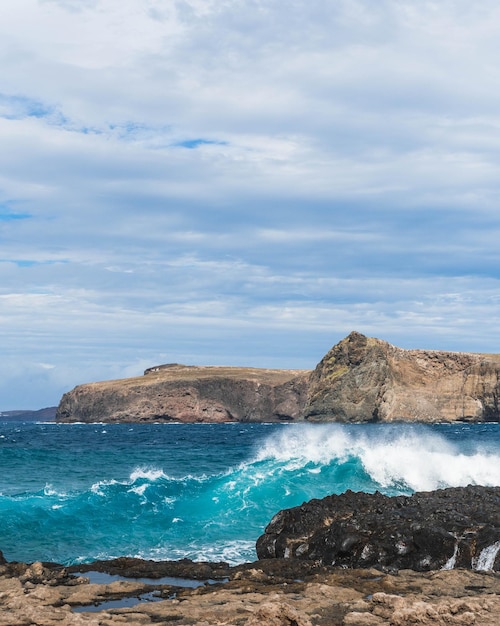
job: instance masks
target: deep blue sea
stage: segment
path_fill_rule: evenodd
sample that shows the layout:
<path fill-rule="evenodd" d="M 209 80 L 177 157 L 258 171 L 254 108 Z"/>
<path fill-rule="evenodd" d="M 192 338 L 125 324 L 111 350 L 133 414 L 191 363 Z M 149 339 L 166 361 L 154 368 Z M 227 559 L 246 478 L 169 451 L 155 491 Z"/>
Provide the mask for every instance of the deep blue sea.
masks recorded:
<path fill-rule="evenodd" d="M 8 560 L 31 561 L 40 560 L 71 564 L 130 555 L 155 560 L 190 558 L 196 560 L 225 560 L 232 564 L 256 559 L 255 542 L 276 511 L 347 489 L 394 494 L 471 484 L 500 485 L 500 425 L 341 425 L 253 424 L 194 425 L 172 424 L 45 424 L 0 422 L 0 548 Z"/>

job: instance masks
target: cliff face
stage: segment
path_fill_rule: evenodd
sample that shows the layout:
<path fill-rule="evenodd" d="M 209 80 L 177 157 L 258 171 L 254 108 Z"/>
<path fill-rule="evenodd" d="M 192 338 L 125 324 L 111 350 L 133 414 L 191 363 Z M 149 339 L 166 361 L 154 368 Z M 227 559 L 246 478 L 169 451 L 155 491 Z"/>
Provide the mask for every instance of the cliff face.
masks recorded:
<path fill-rule="evenodd" d="M 173 364 L 149 368 L 142 377 L 82 385 L 65 394 L 58 407 L 56 419 L 61 422 L 179 421 L 184 422 L 253 422 L 291 420 L 355 422 L 375 422 L 408 421 L 417 422 L 466 421 L 500 421 L 500 356 L 420 350 L 403 350 L 384 341 L 353 332 L 330 350 L 312 372 L 300 370 L 274 370 L 227 367 L 196 367 Z"/>
<path fill-rule="evenodd" d="M 463 420 L 468 421 L 500 421 L 500 356 L 420 350 L 403 350 L 383 341 L 353 332 L 329 351 L 310 376 L 308 401 L 303 416 L 310 421 L 361 421 L 380 421 L 387 422 L 401 420 L 407 421 L 430 422 Z"/>
<path fill-rule="evenodd" d="M 189 423 L 200 422 L 252 422 L 290 420 L 298 418 L 301 414 L 307 398 L 307 384 L 309 372 L 298 370 L 274 370 L 228 367 L 193 367 L 174 364 L 147 369 L 143 377 L 81 385 L 64 395 L 58 407 L 56 420 L 60 422 L 78 422 L 177 421 Z"/>

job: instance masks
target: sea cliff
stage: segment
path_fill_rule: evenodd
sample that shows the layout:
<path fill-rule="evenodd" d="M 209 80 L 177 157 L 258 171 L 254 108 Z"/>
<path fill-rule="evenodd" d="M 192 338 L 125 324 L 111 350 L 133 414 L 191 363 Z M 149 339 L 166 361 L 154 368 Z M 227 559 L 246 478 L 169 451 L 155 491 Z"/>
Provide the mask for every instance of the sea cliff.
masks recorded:
<path fill-rule="evenodd" d="M 140 377 L 81 385 L 64 395 L 57 410 L 56 420 L 60 422 L 123 422 L 170 421 L 191 423 L 202 422 L 256 422 L 300 419 L 307 397 L 309 372 L 298 370 L 278 370 L 230 367 L 201 367 L 173 364 L 150 368 Z"/>
<path fill-rule="evenodd" d="M 314 421 L 325 422 L 407 422 L 500 421 L 500 355 L 424 350 L 406 350 L 379 339 L 367 337 L 357 332 L 353 332 L 329 351 L 313 371 L 226 367 L 199 367 L 174 364 L 151 367 L 140 377 L 80 385 L 62 396 L 55 419 L 60 422 L 125 422 L 129 421 L 230 422 Z"/>

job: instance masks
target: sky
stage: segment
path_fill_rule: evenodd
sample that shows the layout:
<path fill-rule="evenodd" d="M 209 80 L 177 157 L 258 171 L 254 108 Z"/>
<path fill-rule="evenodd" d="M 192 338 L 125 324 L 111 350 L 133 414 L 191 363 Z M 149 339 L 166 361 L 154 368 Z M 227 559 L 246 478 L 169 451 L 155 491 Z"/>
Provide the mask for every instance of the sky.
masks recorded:
<path fill-rule="evenodd" d="M 408 348 L 500 353 L 500 4 L 491 0 L 240 0 L 1 0 L 0 11 L 0 410 L 33 409 L 57 405 L 62 394 L 81 383 L 140 375 L 146 367 L 166 363 L 312 369 L 333 345 L 353 330 Z"/>

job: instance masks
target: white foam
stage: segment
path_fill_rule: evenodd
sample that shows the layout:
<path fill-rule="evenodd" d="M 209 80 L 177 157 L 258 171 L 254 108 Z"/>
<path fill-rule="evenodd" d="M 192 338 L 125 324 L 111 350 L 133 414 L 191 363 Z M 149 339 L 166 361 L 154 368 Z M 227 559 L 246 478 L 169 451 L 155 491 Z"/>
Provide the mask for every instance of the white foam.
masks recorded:
<path fill-rule="evenodd" d="M 292 469 L 309 462 L 321 464 L 325 464 L 335 459 L 342 459 L 347 457 L 352 446 L 348 433 L 341 427 L 337 425 L 304 425 L 300 425 L 295 428 L 289 429 L 273 434 L 267 439 L 257 455 L 256 461 L 273 459 L 293 464 Z"/>
<path fill-rule="evenodd" d="M 444 570 L 451 570 L 455 568 L 459 550 L 458 545 L 458 540 L 455 544 L 454 551 L 452 555 L 448 560 L 443 566 L 441 569 Z"/>
<path fill-rule="evenodd" d="M 309 466 L 308 472 L 317 472 L 320 466 L 335 463 L 341 464 L 356 457 L 371 478 L 381 488 L 399 488 L 420 491 L 433 490 L 439 488 L 464 486 L 471 484 L 490 486 L 500 486 L 500 452 L 478 449 L 466 455 L 455 445 L 439 434 L 426 429 L 402 425 L 396 427 L 378 428 L 367 431 L 336 424 L 326 425 L 297 425 L 293 428 L 276 433 L 267 438 L 257 455 L 256 461 L 277 460 L 283 469 L 291 471 Z"/>
<path fill-rule="evenodd" d="M 152 482 L 154 482 L 163 478 L 169 478 L 161 469 L 151 468 L 135 468 L 130 475 L 130 479 L 132 483 L 142 479 Z"/>
<path fill-rule="evenodd" d="M 233 565 L 256 560 L 255 545 L 255 541 L 240 540 L 232 539 L 234 540 L 216 541 L 208 545 L 188 546 L 182 549 L 157 549 L 148 554 L 141 555 L 141 558 L 152 558 L 156 560 L 160 560 L 164 559 L 175 560 L 186 558 L 196 561 L 207 561 L 214 562 L 223 561 Z"/>
<path fill-rule="evenodd" d="M 376 443 L 360 451 L 360 457 L 364 467 L 373 480 L 383 487 L 389 487 L 395 484 L 401 484 L 415 491 L 427 491 L 447 487 L 465 486 L 471 484 L 490 486 L 500 485 L 500 456 L 488 454 L 465 455 L 459 452 L 443 439 L 432 436 L 431 438 L 425 437 L 399 438 L 390 443 Z"/>
<path fill-rule="evenodd" d="M 64 492 L 57 491 L 51 484 L 47 483 L 44 488 L 43 492 L 45 496 L 54 497 L 63 497 L 61 498 L 67 497 L 67 494 Z"/>
<path fill-rule="evenodd" d="M 479 556 L 473 559 L 472 566 L 473 569 L 479 571 L 490 571 L 493 569 L 496 558 L 500 550 L 500 541 L 499 541 L 485 548 L 480 552 Z"/>
<path fill-rule="evenodd" d="M 98 482 L 91 485 L 90 491 L 96 495 L 102 496 L 106 496 L 105 495 L 103 488 L 114 485 L 119 484 L 118 481 L 114 480 L 106 480 L 102 481 L 98 481 Z"/>
<path fill-rule="evenodd" d="M 188 481 L 192 481 L 202 483 L 215 477 L 203 474 L 197 476 L 189 474 L 179 477 L 175 477 L 165 473 L 162 469 L 151 467 L 138 467 L 133 470 L 130 475 L 129 478 L 130 483 L 132 484 L 138 481 L 142 481 L 155 482 L 161 480 L 176 481 L 174 482 L 184 483 Z"/>
<path fill-rule="evenodd" d="M 128 492 L 136 493 L 138 495 L 143 497 L 144 493 L 148 487 L 147 483 L 140 485 L 131 488 Z"/>

